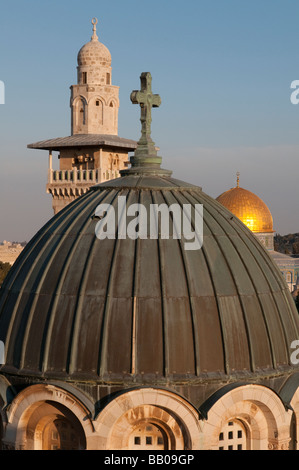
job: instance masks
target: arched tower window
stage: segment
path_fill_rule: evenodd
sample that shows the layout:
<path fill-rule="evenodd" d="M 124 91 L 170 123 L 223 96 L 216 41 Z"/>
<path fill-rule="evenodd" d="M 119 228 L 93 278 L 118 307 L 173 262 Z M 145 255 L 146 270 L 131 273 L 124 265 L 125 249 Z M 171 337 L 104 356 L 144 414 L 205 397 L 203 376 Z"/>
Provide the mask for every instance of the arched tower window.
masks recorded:
<path fill-rule="evenodd" d="M 77 126 L 80 127 L 84 126 L 86 123 L 86 112 L 87 112 L 85 100 L 81 99 L 77 101 L 75 107 L 76 112 L 76 116 L 75 121 Z"/>

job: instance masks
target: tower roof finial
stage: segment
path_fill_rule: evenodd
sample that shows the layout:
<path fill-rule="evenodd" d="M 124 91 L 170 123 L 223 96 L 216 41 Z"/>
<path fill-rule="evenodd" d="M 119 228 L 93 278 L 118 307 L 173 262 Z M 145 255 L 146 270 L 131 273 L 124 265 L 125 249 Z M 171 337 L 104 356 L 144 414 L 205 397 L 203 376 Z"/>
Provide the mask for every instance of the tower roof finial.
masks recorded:
<path fill-rule="evenodd" d="M 93 41 L 97 41 L 98 39 L 98 37 L 96 33 L 96 26 L 98 22 L 98 19 L 97 18 L 93 18 L 91 22 L 93 26 L 93 34 L 91 40 Z"/>

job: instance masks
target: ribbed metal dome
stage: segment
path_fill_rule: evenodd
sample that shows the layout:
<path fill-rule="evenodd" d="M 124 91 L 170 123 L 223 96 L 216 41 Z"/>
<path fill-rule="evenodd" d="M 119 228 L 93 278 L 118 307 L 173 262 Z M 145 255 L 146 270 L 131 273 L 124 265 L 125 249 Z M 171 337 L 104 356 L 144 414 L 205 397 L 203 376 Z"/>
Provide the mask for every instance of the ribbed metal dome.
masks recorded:
<path fill-rule="evenodd" d="M 294 302 L 277 266 L 255 236 L 238 218 L 196 186 L 173 179 L 169 171 L 160 168 L 161 159 L 150 136 L 151 108 L 160 104 L 160 97 L 151 93 L 151 75 L 144 72 L 141 76 L 141 92 L 135 90 L 130 97 L 133 102 L 142 104 L 142 134 L 129 169 L 122 171 L 121 178 L 98 185 L 66 207 L 47 223 L 27 245 L 11 270 L 0 292 L 0 339 L 5 343 L 6 363 L 0 367 L 1 372 L 25 376 L 80 381 L 109 385 L 145 383 L 152 384 L 205 384 L 240 377 L 253 380 L 264 374 L 271 376 L 293 369 L 290 360 L 292 341 L 299 338 L 299 321 Z M 142 203 L 148 215 L 150 204 L 178 204 L 203 205 L 203 245 L 201 249 L 186 251 L 183 239 L 172 237 L 145 238 L 115 237 L 99 240 L 95 233 L 98 220 L 93 217 L 99 204 L 108 204 L 116 208 L 120 196 L 125 196 L 127 205 Z M 169 212 L 169 223 L 173 215 Z"/>
<path fill-rule="evenodd" d="M 48 222 L 27 245 L 12 269 L 1 291 L 0 304 L 0 338 L 6 345 L 6 363 L 0 370 L 11 373 L 79 380 L 108 381 L 161 380 L 194 380 L 222 377 L 233 374 L 250 376 L 283 368 L 289 365 L 291 342 L 299 337 L 298 315 L 292 299 L 279 271 L 268 254 L 248 229 L 225 208 L 196 187 L 168 177 L 129 175 L 97 186 L 68 206 Z M 127 203 L 141 202 L 146 207 L 154 203 L 204 204 L 204 241 L 202 249 L 194 251 L 184 250 L 181 239 L 111 239 L 99 240 L 95 235 L 96 220 L 92 218 L 98 205 L 103 202 L 115 204 L 119 195 L 127 197 Z"/>

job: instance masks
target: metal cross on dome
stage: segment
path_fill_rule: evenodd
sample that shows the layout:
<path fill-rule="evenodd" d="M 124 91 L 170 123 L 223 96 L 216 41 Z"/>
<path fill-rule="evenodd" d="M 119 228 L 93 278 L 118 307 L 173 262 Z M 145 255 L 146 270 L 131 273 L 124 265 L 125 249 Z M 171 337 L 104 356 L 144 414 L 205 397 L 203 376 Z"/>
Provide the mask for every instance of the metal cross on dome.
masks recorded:
<path fill-rule="evenodd" d="M 161 104 L 161 99 L 159 95 L 152 93 L 152 77 L 150 72 L 145 72 L 140 75 L 141 87 L 141 91 L 132 91 L 130 98 L 133 104 L 139 104 L 141 108 L 141 116 L 140 120 L 142 124 L 142 135 L 139 143 L 144 145 L 152 143 L 151 134 L 151 124 L 152 120 L 151 115 L 151 111 L 153 107 L 159 107 Z"/>

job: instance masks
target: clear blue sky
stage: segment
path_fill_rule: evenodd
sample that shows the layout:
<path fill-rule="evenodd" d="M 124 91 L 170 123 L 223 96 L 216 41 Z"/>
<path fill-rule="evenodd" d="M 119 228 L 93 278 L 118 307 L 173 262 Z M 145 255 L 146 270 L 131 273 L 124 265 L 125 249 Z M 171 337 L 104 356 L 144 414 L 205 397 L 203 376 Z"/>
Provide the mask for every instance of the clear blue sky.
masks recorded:
<path fill-rule="evenodd" d="M 175 177 L 198 184 L 208 194 L 215 197 L 235 184 L 237 170 L 241 173 L 240 185 L 256 193 L 267 203 L 273 215 L 275 229 L 282 234 L 299 231 L 299 106 L 290 104 L 291 82 L 299 79 L 299 0 L 153 0 L 146 2 L 131 0 L 84 0 L 15 0 L 11 2 L 0 1 L 0 80 L 5 83 L 5 105 L 0 105 L 0 240 L 28 240 L 52 216 L 51 197 L 45 193 L 47 174 L 47 152 L 27 149 L 27 144 L 45 139 L 70 135 L 69 86 L 76 83 L 76 60 L 78 51 L 91 37 L 91 17 L 99 18 L 98 39 L 109 48 L 112 56 L 112 83 L 120 87 L 119 133 L 121 137 L 138 139 L 140 134 L 139 109 L 130 102 L 130 91 L 139 88 L 141 72 L 150 71 L 153 78 L 153 92 L 161 94 L 162 106 L 153 111 L 153 139 L 160 148 L 164 168 L 172 169 Z"/>

